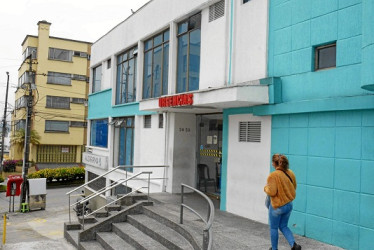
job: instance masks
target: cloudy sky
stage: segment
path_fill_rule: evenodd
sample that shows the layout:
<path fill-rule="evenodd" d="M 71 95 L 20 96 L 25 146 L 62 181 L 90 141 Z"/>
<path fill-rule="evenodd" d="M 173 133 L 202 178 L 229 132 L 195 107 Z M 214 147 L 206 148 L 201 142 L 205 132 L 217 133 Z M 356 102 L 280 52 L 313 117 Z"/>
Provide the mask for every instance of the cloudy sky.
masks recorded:
<path fill-rule="evenodd" d="M 131 9 L 135 11 L 150 0 L 108 0 L 104 1 L 100 0 L 6 0 L 1 2 L 0 13 L 0 119 L 3 119 L 7 78 L 6 73 L 8 71 L 10 75 L 10 85 L 8 99 L 8 110 L 14 106 L 14 97 L 15 87 L 18 81 L 18 69 L 21 64 L 22 49 L 21 44 L 26 35 L 37 35 L 37 21 L 45 20 L 52 23 L 50 31 L 51 36 L 91 42 L 94 42 L 116 25 L 132 14 Z M 6 121 L 10 120 L 9 114 Z"/>

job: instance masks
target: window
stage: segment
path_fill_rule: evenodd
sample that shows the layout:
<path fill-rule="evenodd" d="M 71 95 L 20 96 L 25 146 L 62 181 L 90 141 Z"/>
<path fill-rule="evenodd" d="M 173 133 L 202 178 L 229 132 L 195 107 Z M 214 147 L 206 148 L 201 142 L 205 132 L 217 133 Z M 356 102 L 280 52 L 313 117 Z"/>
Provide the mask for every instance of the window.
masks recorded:
<path fill-rule="evenodd" d="M 168 88 L 168 74 L 169 42 L 169 29 L 163 32 L 144 42 L 144 65 L 143 88 L 143 98 L 145 99 L 154 97 L 158 97 L 162 95 L 166 95 Z"/>
<path fill-rule="evenodd" d="M 19 79 L 18 82 L 18 87 L 23 87 L 21 86 L 25 83 L 30 83 L 31 78 L 30 75 L 29 71 L 26 71 L 26 73 L 25 71 Z"/>
<path fill-rule="evenodd" d="M 71 103 L 78 104 L 84 104 L 87 100 L 84 98 L 71 98 Z"/>
<path fill-rule="evenodd" d="M 49 48 L 49 55 L 48 59 L 53 60 L 71 61 L 72 61 L 72 57 L 73 51 L 61 49 L 55 48 Z"/>
<path fill-rule="evenodd" d="M 115 143 L 116 143 L 115 148 L 119 149 L 115 151 L 115 159 L 117 159 L 117 165 L 133 165 L 134 147 L 134 117 L 124 117 L 115 119 L 114 123 L 115 129 L 115 138 L 118 138 Z M 125 170 L 132 172 L 133 168 L 128 168 Z"/>
<path fill-rule="evenodd" d="M 117 69 L 116 92 L 116 104 L 120 104 L 132 102 L 136 101 L 136 75 L 137 53 L 137 48 L 136 46 L 131 49 L 121 54 L 117 58 Z"/>
<path fill-rule="evenodd" d="M 88 78 L 84 75 L 73 74 L 72 76 L 72 80 L 85 81 L 87 82 Z"/>
<path fill-rule="evenodd" d="M 70 127 L 87 127 L 87 122 L 74 121 L 70 121 Z"/>
<path fill-rule="evenodd" d="M 144 128 L 151 128 L 151 115 L 145 115 L 144 118 Z"/>
<path fill-rule="evenodd" d="M 261 142 L 261 121 L 249 121 L 247 122 L 239 122 L 239 142 Z"/>
<path fill-rule="evenodd" d="M 86 52 L 74 51 L 73 54 L 75 56 L 84 58 L 88 58 L 88 54 Z"/>
<path fill-rule="evenodd" d="M 327 45 L 321 46 L 315 48 L 315 70 L 318 70 L 323 69 L 336 67 L 336 43 L 335 43 Z"/>
<path fill-rule="evenodd" d="M 199 88 L 200 56 L 201 34 L 200 27 L 201 29 L 201 13 L 198 13 L 178 25 L 178 37 L 177 74 L 177 93 L 191 91 L 200 89 Z"/>
<path fill-rule="evenodd" d="M 251 0 L 243 0 L 243 4 L 247 3 Z"/>
<path fill-rule="evenodd" d="M 71 85 L 71 74 L 62 73 L 54 72 L 48 72 L 47 83 L 52 84 L 67 85 Z"/>
<path fill-rule="evenodd" d="M 107 69 L 110 69 L 111 67 L 111 59 L 108 59 L 107 62 Z"/>
<path fill-rule="evenodd" d="M 164 118 L 163 114 L 159 114 L 159 128 L 163 128 Z"/>
<path fill-rule="evenodd" d="M 23 60 L 24 60 L 29 56 L 30 56 L 31 53 L 32 55 L 32 59 L 36 59 L 37 57 L 37 48 L 35 47 L 27 47 L 23 53 L 22 56 Z"/>
<path fill-rule="evenodd" d="M 24 119 L 20 120 L 16 120 L 14 125 L 15 127 L 15 131 L 22 129 L 25 129 L 26 127 L 26 120 Z"/>
<path fill-rule="evenodd" d="M 21 96 L 20 98 L 16 100 L 15 104 L 15 108 L 16 110 L 21 108 L 25 108 L 27 103 L 27 101 L 26 96 Z"/>
<path fill-rule="evenodd" d="M 66 97 L 52 96 L 48 96 L 47 94 L 46 104 L 46 108 L 64 109 L 70 109 L 70 97 Z"/>
<path fill-rule="evenodd" d="M 46 120 L 45 123 L 45 132 L 69 132 L 69 121 L 58 121 Z"/>
<path fill-rule="evenodd" d="M 100 66 L 93 68 L 93 74 L 92 89 L 92 93 L 93 93 L 97 92 L 101 90 L 101 85 L 102 71 L 102 67 L 100 64 Z"/>
<path fill-rule="evenodd" d="M 91 120 L 90 142 L 90 145 L 93 146 L 102 147 L 107 148 L 108 144 L 108 123 L 107 119 L 102 119 L 98 120 Z"/>
<path fill-rule="evenodd" d="M 209 9 L 209 22 L 213 21 L 219 18 L 224 16 L 225 5 L 225 1 L 223 0 L 219 2 L 210 6 Z"/>

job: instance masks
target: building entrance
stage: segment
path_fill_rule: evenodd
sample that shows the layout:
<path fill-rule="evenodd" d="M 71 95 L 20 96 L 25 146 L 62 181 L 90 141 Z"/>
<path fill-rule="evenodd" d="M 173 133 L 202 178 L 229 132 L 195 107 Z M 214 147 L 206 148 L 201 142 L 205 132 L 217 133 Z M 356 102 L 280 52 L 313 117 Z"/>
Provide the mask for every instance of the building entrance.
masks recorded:
<path fill-rule="evenodd" d="M 202 191 L 217 198 L 220 198 L 221 180 L 222 145 L 222 126 L 223 122 L 222 113 L 216 114 L 197 115 L 197 172 L 197 188 Z"/>

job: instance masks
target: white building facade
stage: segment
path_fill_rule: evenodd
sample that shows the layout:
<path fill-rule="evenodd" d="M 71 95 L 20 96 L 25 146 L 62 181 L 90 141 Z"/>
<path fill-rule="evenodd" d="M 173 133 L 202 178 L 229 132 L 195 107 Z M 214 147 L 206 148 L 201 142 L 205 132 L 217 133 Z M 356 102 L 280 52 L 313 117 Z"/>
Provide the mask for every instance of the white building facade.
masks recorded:
<path fill-rule="evenodd" d="M 93 44 L 91 55 L 91 72 L 88 119 L 89 123 L 87 149 L 84 156 L 88 181 L 119 165 L 135 166 L 127 174 L 131 176 L 142 171 L 152 171 L 151 192 L 179 193 L 181 183 L 196 187 L 209 194 L 220 197 L 221 209 L 262 222 L 267 222 L 266 208 L 263 204 L 264 196 L 263 190 L 270 167 L 271 116 L 254 116 L 252 110 L 254 106 L 270 104 L 277 101 L 276 91 L 277 83 L 274 79 L 267 79 L 267 51 L 268 1 L 258 0 L 245 1 L 221 0 L 152 0 Z M 104 185 L 123 178 L 123 171 L 117 170 L 107 175 L 100 183 Z M 128 187 L 134 189 L 144 186 L 147 181 L 139 180 L 126 183 Z M 210 176 L 201 174 L 208 168 Z M 204 180 L 208 181 L 206 189 Z"/>

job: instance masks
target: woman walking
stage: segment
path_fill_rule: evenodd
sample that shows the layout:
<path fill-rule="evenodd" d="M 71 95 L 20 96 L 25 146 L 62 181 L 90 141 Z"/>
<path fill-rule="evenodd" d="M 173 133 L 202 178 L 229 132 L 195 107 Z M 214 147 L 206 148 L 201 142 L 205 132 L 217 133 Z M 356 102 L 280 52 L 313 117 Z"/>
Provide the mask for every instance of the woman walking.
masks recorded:
<path fill-rule="evenodd" d="M 296 178 L 293 172 L 289 168 L 289 163 L 286 156 L 279 154 L 274 154 L 272 158 L 272 164 L 275 169 L 275 171 L 270 174 L 267 179 L 267 184 L 264 188 L 265 193 L 270 196 L 269 217 L 270 228 L 271 244 L 272 246 L 270 250 L 278 250 L 278 228 L 282 233 L 290 245 L 292 250 L 300 250 L 301 246 L 297 244 L 291 231 L 288 227 L 288 223 L 293 207 L 292 201 L 296 198 L 296 186 L 297 188 Z"/>

